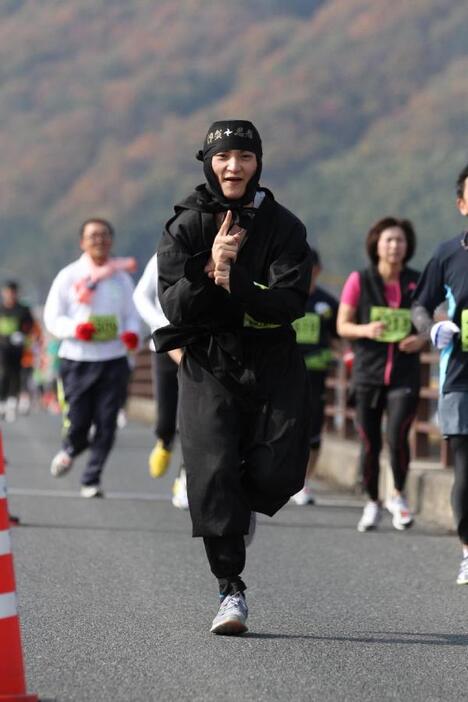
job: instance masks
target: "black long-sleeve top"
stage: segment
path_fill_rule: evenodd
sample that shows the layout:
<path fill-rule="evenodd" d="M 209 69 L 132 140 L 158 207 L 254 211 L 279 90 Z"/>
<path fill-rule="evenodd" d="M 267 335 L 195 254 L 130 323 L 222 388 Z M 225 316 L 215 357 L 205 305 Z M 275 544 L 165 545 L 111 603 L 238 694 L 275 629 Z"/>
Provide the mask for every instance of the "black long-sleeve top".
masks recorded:
<path fill-rule="evenodd" d="M 176 207 L 176 215 L 167 223 L 158 251 L 159 297 L 163 310 L 171 325 L 155 332 L 154 337 L 158 352 L 184 346 L 209 370 L 222 381 L 235 376 L 235 384 L 252 384 L 251 372 L 257 379 L 267 361 L 261 356 L 280 348 L 284 349 L 295 343 L 295 336 L 290 323 L 305 314 L 311 270 L 310 250 L 307 244 L 305 228 L 301 221 L 275 200 L 269 191 L 265 191 L 265 196 L 253 220 L 230 274 L 230 293 L 213 282 L 204 271 L 217 231 L 214 214 L 197 209 L 192 196 Z"/>

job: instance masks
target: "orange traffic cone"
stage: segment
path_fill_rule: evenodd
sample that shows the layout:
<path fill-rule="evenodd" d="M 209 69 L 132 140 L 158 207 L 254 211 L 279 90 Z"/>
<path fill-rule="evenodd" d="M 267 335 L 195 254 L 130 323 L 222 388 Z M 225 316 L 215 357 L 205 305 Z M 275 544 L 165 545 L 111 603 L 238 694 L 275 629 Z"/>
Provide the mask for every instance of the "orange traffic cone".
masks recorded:
<path fill-rule="evenodd" d="M 11 543 L 9 528 L 10 523 L 7 506 L 2 437 L 0 432 L 0 702 L 38 702 L 38 697 L 34 695 L 28 695 L 25 691 L 25 681 L 19 622 L 16 604 L 16 591 Z"/>

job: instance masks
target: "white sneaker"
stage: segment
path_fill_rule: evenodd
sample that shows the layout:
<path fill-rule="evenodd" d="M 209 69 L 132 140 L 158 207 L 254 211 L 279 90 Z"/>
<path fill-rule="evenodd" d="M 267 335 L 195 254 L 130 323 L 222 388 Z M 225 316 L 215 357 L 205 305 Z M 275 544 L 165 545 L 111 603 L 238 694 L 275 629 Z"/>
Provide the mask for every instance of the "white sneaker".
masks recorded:
<path fill-rule="evenodd" d="M 245 633 L 248 629 L 246 625 L 246 621 L 248 616 L 248 607 L 244 595 L 240 592 L 231 595 L 227 595 L 220 604 L 219 610 L 212 624 L 210 632 L 223 635 L 236 635 Z"/>
<path fill-rule="evenodd" d="M 179 475 L 174 482 L 172 490 L 173 495 L 172 500 L 173 506 L 179 509 L 186 510 L 189 508 L 188 498 L 187 494 L 186 473 L 185 469 L 182 468 Z"/>
<path fill-rule="evenodd" d="M 17 406 L 17 401 L 16 397 L 9 397 L 5 404 L 5 421 L 11 423 L 16 420 Z"/>
<path fill-rule="evenodd" d="M 126 413 L 124 409 L 120 409 L 118 414 L 117 417 L 117 427 L 121 429 L 126 427 L 128 423 L 128 421 Z"/>
<path fill-rule="evenodd" d="M 314 505 L 315 501 L 313 494 L 310 488 L 304 485 L 303 489 L 291 497 L 291 501 L 299 506 Z"/>
<path fill-rule="evenodd" d="M 386 501 L 385 506 L 392 515 L 392 523 L 394 528 L 402 531 L 412 526 L 414 520 L 405 498 L 401 496 L 396 496 Z"/>
<path fill-rule="evenodd" d="M 366 532 L 371 530 L 376 529 L 381 519 L 382 513 L 379 502 L 369 501 L 365 506 L 360 520 L 357 526 L 357 530 L 360 532 Z"/>
<path fill-rule="evenodd" d="M 99 498 L 103 497 L 103 491 L 99 485 L 82 485 L 80 489 L 80 495 L 85 498 Z"/>
<path fill-rule="evenodd" d="M 24 416 L 29 414 L 31 409 L 31 400 L 30 396 L 26 393 L 22 393 L 19 398 L 18 403 L 18 413 Z"/>
<path fill-rule="evenodd" d="M 53 477 L 60 477 L 66 474 L 71 468 L 73 464 L 73 459 L 65 450 L 60 450 L 53 459 L 50 466 L 50 472 Z"/>
<path fill-rule="evenodd" d="M 460 564 L 460 567 L 456 583 L 460 585 L 468 585 L 468 556 L 464 556 Z"/>

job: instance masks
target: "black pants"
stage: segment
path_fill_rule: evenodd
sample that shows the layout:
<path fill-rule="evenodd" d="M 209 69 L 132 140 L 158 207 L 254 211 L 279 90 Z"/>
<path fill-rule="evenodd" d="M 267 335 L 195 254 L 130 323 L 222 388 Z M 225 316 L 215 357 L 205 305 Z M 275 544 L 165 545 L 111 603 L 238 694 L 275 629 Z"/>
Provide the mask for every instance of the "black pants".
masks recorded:
<path fill-rule="evenodd" d="M 153 386 L 156 405 L 156 416 L 155 435 L 164 442 L 165 447 L 169 448 L 172 444 L 176 431 L 176 426 L 178 395 L 178 380 L 177 378 L 178 366 L 167 353 L 161 354 L 152 353 L 151 357 L 152 361 Z"/>
<path fill-rule="evenodd" d="M 187 488 L 194 536 L 202 536 L 212 572 L 219 579 L 222 592 L 226 581 L 242 590 L 240 577 L 245 561 L 245 549 L 243 535 L 248 533 L 251 511 L 257 511 L 272 516 L 303 486 L 309 453 L 309 389 L 303 360 L 294 346 L 289 367 L 283 367 L 272 384 L 267 401 L 253 409 L 246 409 L 239 399 L 190 356 L 185 353 L 180 370 L 180 425 L 182 450 L 187 473 Z"/>
<path fill-rule="evenodd" d="M 89 459 L 81 479 L 83 485 L 99 485 L 102 471 L 115 439 L 117 417 L 129 375 L 129 366 L 126 357 L 106 361 L 90 362 L 79 362 L 62 358 L 60 366 L 60 376 L 62 381 L 66 406 L 64 426 L 63 448 L 74 458 L 89 447 L 90 451 Z M 95 428 L 93 437 L 89 440 L 89 431 L 93 424 Z"/>
<path fill-rule="evenodd" d="M 9 397 L 18 397 L 20 390 L 21 368 L 21 359 L 22 349 L 14 348 L 8 348 L 0 350 L 0 401 L 4 401 Z"/>
<path fill-rule="evenodd" d="M 245 542 L 243 536 L 223 536 L 219 537 L 203 537 L 205 549 L 212 573 L 217 577 L 219 585 L 220 594 L 224 596 L 236 592 L 243 592 L 246 587 L 240 576 L 245 566 L 246 556 Z"/>
<path fill-rule="evenodd" d="M 386 432 L 395 489 L 400 492 L 404 489 L 410 458 L 408 436 L 411 425 L 416 413 L 418 402 L 418 392 L 411 388 L 402 388 L 358 386 L 356 390 L 356 421 L 357 429 L 362 439 L 360 466 L 363 486 L 371 500 L 377 501 L 380 466 L 380 454 L 382 447 L 382 423 L 384 411 L 387 416 L 387 428 Z"/>
<path fill-rule="evenodd" d="M 316 450 L 320 449 L 321 443 L 321 437 L 325 414 L 325 395 L 326 389 L 325 384 L 326 378 L 326 374 L 318 371 L 310 371 L 309 369 L 308 374 L 311 392 L 310 428 L 310 438 L 309 442 L 311 450 Z"/>
<path fill-rule="evenodd" d="M 454 459 L 454 482 L 451 497 L 452 506 L 458 534 L 463 544 L 468 545 L 468 436 L 461 435 L 459 436 L 449 436 L 449 443 Z"/>

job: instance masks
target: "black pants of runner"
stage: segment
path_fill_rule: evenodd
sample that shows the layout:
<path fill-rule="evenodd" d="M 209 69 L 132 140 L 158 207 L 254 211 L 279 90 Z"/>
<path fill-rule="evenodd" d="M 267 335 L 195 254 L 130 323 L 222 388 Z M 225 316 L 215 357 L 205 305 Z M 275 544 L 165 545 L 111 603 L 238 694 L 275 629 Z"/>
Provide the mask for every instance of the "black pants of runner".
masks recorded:
<path fill-rule="evenodd" d="M 325 414 L 325 397 L 326 387 L 325 389 L 326 374 L 322 372 L 308 370 L 308 375 L 311 392 L 310 427 L 310 450 L 319 450 L 321 445 L 321 437 Z"/>
<path fill-rule="evenodd" d="M 0 401 L 4 401 L 9 397 L 17 397 L 20 391 L 21 367 L 21 352 L 16 349 L 6 349 L 1 351 L 0 360 Z"/>
<path fill-rule="evenodd" d="M 60 374 L 63 386 L 66 409 L 64 420 L 65 433 L 63 439 L 63 447 L 72 457 L 76 457 L 86 449 L 90 449 L 89 459 L 81 479 L 82 485 L 99 485 L 104 465 L 114 443 L 117 417 L 121 404 L 121 400 L 128 380 L 129 368 L 127 357 L 103 361 L 83 362 L 61 359 Z M 95 429 L 92 438 L 88 435 L 93 424 Z"/>
<path fill-rule="evenodd" d="M 449 436 L 449 444 L 453 454 L 454 460 L 454 480 L 451 497 L 452 507 L 455 519 L 458 534 L 463 544 L 468 545 L 468 436 L 465 435 Z"/>
<path fill-rule="evenodd" d="M 161 354 L 151 353 L 152 362 L 153 384 L 156 406 L 156 416 L 155 435 L 164 442 L 165 447 L 171 447 L 176 431 L 176 426 L 178 395 L 178 380 L 177 378 L 178 366 L 167 353 Z"/>
<path fill-rule="evenodd" d="M 386 412 L 387 420 L 386 434 L 395 489 L 400 492 L 404 489 L 409 466 L 410 456 L 408 437 L 409 431 L 417 409 L 418 401 L 418 392 L 411 388 L 402 388 L 358 386 L 356 390 L 356 423 L 358 431 L 362 439 L 360 466 L 363 486 L 370 499 L 374 501 L 378 500 L 378 488 L 380 468 L 380 455 L 382 447 L 382 423 L 384 412 Z"/>
<path fill-rule="evenodd" d="M 220 594 L 224 596 L 236 592 L 242 592 L 247 588 L 239 575 L 245 567 L 246 555 L 244 536 L 237 536 L 211 537 L 203 537 L 205 549 L 212 573 L 217 577 L 219 585 Z"/>

